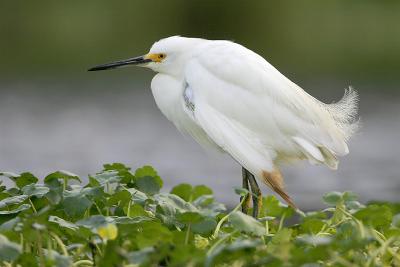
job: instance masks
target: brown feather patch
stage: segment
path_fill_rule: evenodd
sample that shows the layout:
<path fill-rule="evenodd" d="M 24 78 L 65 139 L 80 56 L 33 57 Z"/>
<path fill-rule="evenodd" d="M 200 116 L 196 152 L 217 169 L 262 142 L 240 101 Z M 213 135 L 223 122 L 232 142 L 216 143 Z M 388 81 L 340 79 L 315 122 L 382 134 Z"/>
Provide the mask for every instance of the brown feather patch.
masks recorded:
<path fill-rule="evenodd" d="M 275 170 L 271 172 L 262 171 L 262 176 L 264 179 L 264 183 L 268 185 L 270 187 L 284 199 L 287 203 L 291 207 L 296 210 L 297 208 L 296 206 L 288 194 L 285 192 L 284 187 L 283 177 L 280 171 L 279 170 Z"/>

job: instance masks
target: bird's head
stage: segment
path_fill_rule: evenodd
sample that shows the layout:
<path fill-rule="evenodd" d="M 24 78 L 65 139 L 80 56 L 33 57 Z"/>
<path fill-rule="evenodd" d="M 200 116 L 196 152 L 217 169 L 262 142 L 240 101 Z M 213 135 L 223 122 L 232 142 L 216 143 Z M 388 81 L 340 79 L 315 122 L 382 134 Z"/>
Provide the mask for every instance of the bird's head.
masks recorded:
<path fill-rule="evenodd" d="M 182 71 L 187 60 L 191 55 L 196 45 L 206 41 L 207 40 L 196 38 L 189 38 L 177 36 L 173 36 L 161 40 L 153 44 L 153 45 L 148 53 L 144 55 L 127 59 L 99 65 L 89 69 L 89 71 L 95 71 L 113 69 L 125 66 L 137 66 L 149 68 L 156 72 L 165 73 L 172 75 L 179 75 Z"/>

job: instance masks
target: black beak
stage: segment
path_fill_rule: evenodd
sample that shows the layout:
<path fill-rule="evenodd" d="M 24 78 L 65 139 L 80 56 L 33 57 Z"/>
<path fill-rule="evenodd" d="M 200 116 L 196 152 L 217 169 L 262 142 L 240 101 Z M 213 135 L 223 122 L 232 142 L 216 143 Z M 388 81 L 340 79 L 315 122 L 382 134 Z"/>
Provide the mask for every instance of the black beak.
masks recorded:
<path fill-rule="evenodd" d="M 128 65 L 138 65 L 146 63 L 152 62 L 152 60 L 147 58 L 144 57 L 146 56 L 138 56 L 140 57 L 129 58 L 131 59 L 122 60 L 114 62 L 98 65 L 87 70 L 90 71 L 95 71 L 111 69 L 117 68 Z"/>

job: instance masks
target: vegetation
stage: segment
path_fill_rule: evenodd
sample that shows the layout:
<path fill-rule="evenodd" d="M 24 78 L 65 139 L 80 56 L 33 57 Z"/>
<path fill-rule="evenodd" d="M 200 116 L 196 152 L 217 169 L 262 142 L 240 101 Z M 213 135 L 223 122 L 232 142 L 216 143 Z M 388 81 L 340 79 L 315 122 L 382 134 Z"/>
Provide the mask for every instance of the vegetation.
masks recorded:
<path fill-rule="evenodd" d="M 169 193 L 160 193 L 163 182 L 154 169 L 148 166 L 142 167 L 133 172 L 126 166 L 117 163 L 104 165 L 104 170 L 89 177 L 88 183 L 83 187 L 80 178 L 69 172 L 61 171 L 49 174 L 42 182 L 30 173 L 0 173 L 15 182 L 15 188 L 0 187 L 0 265 L 5 266 L 202 266 L 400 266 L 400 204 L 372 203 L 365 206 L 359 203 L 356 196 L 349 192 L 332 192 L 325 195 L 324 200 L 328 207 L 323 210 L 304 213 L 291 209 L 272 196 L 264 198 L 261 218 L 257 220 L 240 212 L 240 204 L 231 211 L 227 211 L 224 205 L 214 200 L 210 189 L 205 186 L 178 185 Z M 239 195 L 248 194 L 242 189 L 236 189 Z"/>

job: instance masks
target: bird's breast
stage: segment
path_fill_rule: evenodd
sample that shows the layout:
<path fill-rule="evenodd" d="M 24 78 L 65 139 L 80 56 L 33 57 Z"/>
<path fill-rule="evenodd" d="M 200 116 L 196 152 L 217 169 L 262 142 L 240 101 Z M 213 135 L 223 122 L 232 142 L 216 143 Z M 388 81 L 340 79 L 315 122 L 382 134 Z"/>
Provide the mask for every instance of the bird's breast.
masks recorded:
<path fill-rule="evenodd" d="M 156 103 L 158 107 L 161 111 L 169 120 L 174 122 L 180 114 L 180 103 L 184 89 L 184 82 L 179 80 L 172 76 L 164 74 L 158 73 L 153 79 L 151 85 L 152 92 Z"/>
<path fill-rule="evenodd" d="M 153 95 L 156 103 L 158 107 L 165 116 L 169 120 L 175 125 L 178 130 L 193 137 L 203 147 L 220 149 L 209 137 L 203 129 L 197 124 L 194 115 L 195 107 L 195 97 L 194 93 L 184 80 L 175 79 L 175 77 L 160 73 L 153 78 L 151 86 Z"/>

